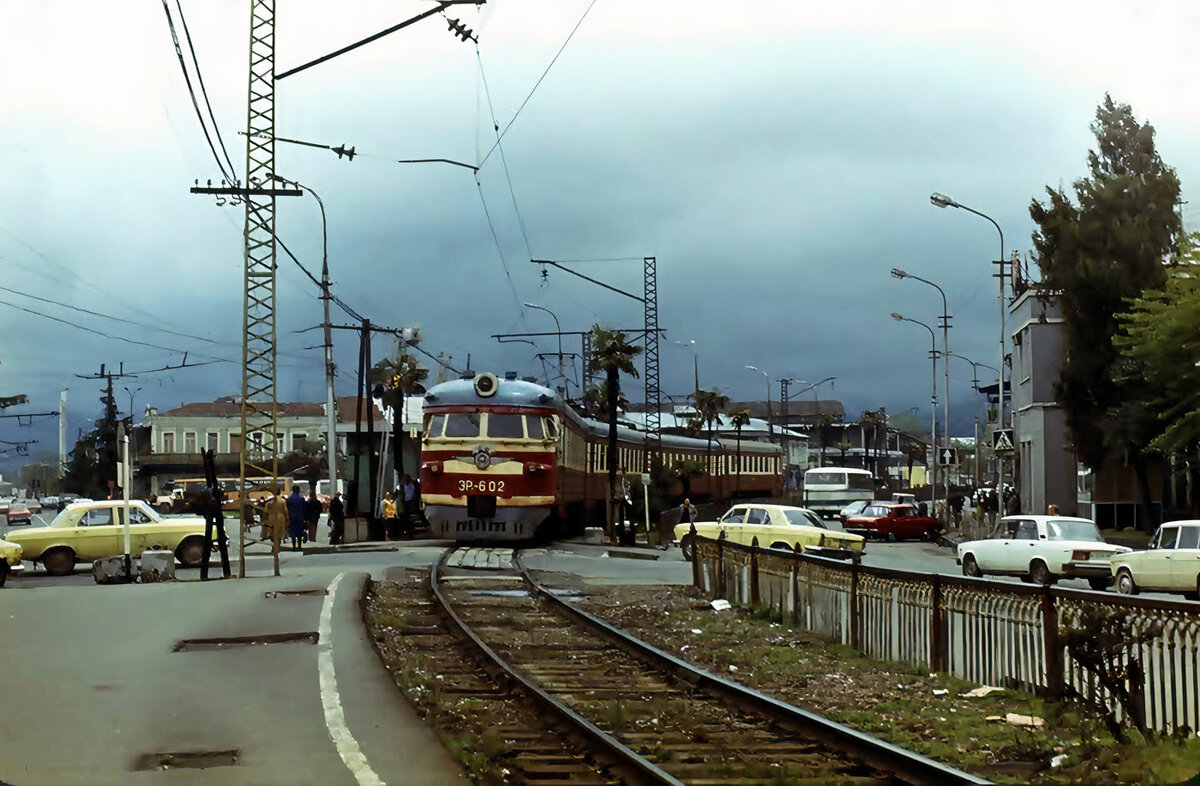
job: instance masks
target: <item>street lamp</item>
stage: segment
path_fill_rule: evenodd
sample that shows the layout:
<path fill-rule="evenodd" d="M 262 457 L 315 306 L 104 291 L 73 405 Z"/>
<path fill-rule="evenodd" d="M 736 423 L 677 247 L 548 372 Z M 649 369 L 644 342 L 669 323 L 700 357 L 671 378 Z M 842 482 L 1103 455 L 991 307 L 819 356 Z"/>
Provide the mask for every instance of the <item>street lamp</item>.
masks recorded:
<path fill-rule="evenodd" d="M 949 383 L 949 365 L 948 332 L 950 319 L 945 292 L 939 285 L 922 277 L 911 274 L 899 268 L 891 268 L 891 274 L 894 278 L 901 279 L 910 278 L 927 284 L 938 290 L 943 300 L 943 312 L 940 318 L 942 322 L 941 326 L 943 333 L 943 352 L 946 359 L 944 366 L 944 420 L 943 425 L 944 441 L 947 448 L 951 447 L 951 439 L 949 429 L 949 402 L 950 398 Z M 950 495 L 950 473 L 947 468 L 944 479 L 945 497 L 948 506 Z"/>
<path fill-rule="evenodd" d="M 930 469 L 932 473 L 931 492 L 931 506 L 933 502 L 933 493 L 936 492 L 938 459 L 936 441 L 936 339 L 933 329 L 923 322 L 906 317 L 894 312 L 890 314 L 894 320 L 908 322 L 922 326 L 929 331 L 931 338 L 931 359 L 933 360 L 931 376 L 931 446 L 932 460 Z M 936 506 L 933 511 L 936 516 Z"/>
<path fill-rule="evenodd" d="M 700 389 L 698 378 L 698 361 L 696 351 L 696 344 L 695 340 L 691 340 L 688 342 L 673 340 L 672 343 L 686 348 L 690 347 L 693 355 L 694 371 L 694 382 L 695 390 L 699 391 Z"/>
<path fill-rule="evenodd" d="M 762 374 L 766 380 L 767 388 L 766 404 L 767 408 L 767 418 L 770 441 L 773 442 L 774 438 L 771 408 L 771 384 L 770 376 L 765 372 L 753 365 L 745 365 L 746 369 Z"/>
<path fill-rule="evenodd" d="M 563 391 L 563 396 L 566 397 L 566 385 L 563 370 L 563 361 L 562 338 L 561 326 L 557 317 L 550 309 L 530 302 L 522 302 L 524 307 L 530 308 L 543 311 L 551 315 L 555 322 L 558 342 L 558 352 L 559 386 Z"/>
<path fill-rule="evenodd" d="M 999 404 L 997 414 L 997 428 L 1004 428 L 1004 396 L 1005 326 L 1005 279 L 1004 240 L 1002 230 L 997 222 L 989 216 L 970 207 L 957 202 L 949 196 L 936 192 L 930 195 L 931 204 L 940 208 L 951 207 L 965 210 L 989 221 L 998 231 L 1000 242 L 1000 258 L 996 264 L 1000 265 L 999 281 L 1000 293 L 1000 346 L 998 380 L 998 388 Z M 1003 497 L 1003 463 L 997 455 L 997 467 L 998 473 L 997 490 L 998 498 Z"/>

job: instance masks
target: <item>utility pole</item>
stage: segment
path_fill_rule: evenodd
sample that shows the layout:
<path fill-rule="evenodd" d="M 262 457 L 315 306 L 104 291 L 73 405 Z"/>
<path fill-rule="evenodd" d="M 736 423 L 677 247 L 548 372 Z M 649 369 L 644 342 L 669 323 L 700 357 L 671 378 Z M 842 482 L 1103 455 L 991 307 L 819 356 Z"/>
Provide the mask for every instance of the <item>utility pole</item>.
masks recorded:
<path fill-rule="evenodd" d="M 68 391 L 64 389 L 60 394 L 59 425 L 59 469 L 57 477 L 61 479 L 64 476 L 67 463 L 67 418 L 66 409 L 67 395 Z"/>
<path fill-rule="evenodd" d="M 337 419 L 336 401 L 334 391 L 335 368 L 332 350 L 332 327 L 330 315 L 330 302 L 332 298 L 330 290 L 330 280 L 327 259 L 323 262 L 322 275 L 322 294 L 324 318 L 323 326 L 324 334 L 324 354 L 326 378 L 327 460 L 328 464 L 327 473 L 330 487 L 328 492 L 331 502 L 337 490 L 337 467 L 336 463 L 337 445 L 336 423 Z"/>

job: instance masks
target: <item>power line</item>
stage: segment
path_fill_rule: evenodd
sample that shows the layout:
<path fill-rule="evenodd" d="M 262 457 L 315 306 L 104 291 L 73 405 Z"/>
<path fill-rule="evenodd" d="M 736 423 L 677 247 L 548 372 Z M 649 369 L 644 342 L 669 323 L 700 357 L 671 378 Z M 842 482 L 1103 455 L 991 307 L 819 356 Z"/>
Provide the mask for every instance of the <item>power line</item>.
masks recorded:
<path fill-rule="evenodd" d="M 595 4 L 596 0 L 591 1 L 577 23 L 535 84 L 503 131 L 499 133 L 496 142 L 479 163 L 481 168 L 500 144 L 501 140 L 511 128 L 515 121 L 547 75 L 559 57 L 565 49 Z"/>
<path fill-rule="evenodd" d="M 182 26 L 192 59 L 197 78 L 213 129 L 231 174 L 236 174 L 236 169 L 229 156 L 212 109 L 203 80 L 201 71 L 183 11 L 179 0 L 176 0 L 176 4 Z"/>
<path fill-rule="evenodd" d="M 0 285 L 0 289 L 7 292 L 34 300 L 66 308 L 82 313 L 136 326 L 143 327 L 178 336 L 214 344 L 219 344 L 215 340 L 191 334 L 175 331 L 146 323 L 110 315 L 24 292 Z"/>
<path fill-rule="evenodd" d="M 91 333 L 107 338 L 132 344 L 139 345 L 171 352 L 186 352 L 184 350 L 131 339 L 111 334 L 73 322 L 29 309 L 0 299 L 0 305 L 8 306 L 17 310 L 64 324 Z M 208 357 L 216 361 L 227 362 L 234 362 L 231 360 L 209 355 Z"/>
<path fill-rule="evenodd" d="M 483 209 L 496 247 L 505 273 L 505 277 L 514 298 L 515 303 L 519 306 L 521 301 L 513 283 L 507 262 L 504 255 L 497 233 L 484 197 L 481 184 L 477 176 L 475 180 Z"/>
<path fill-rule="evenodd" d="M 225 178 L 231 181 L 235 179 L 232 173 L 227 171 L 217 152 L 202 113 L 188 73 L 182 51 L 167 1 L 161 0 L 167 19 L 178 60 L 198 119 L 202 127 L 204 135 L 218 167 Z"/>

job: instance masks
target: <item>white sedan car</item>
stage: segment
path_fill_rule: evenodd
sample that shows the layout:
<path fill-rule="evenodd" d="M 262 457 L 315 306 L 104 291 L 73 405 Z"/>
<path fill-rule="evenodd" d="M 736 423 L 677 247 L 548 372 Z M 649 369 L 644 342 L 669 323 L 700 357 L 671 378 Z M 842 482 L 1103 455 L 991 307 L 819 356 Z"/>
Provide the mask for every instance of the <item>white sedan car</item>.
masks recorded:
<path fill-rule="evenodd" d="M 1114 557 L 1111 562 L 1111 569 L 1117 592 L 1133 596 L 1143 589 L 1179 593 L 1192 600 L 1200 599 L 1200 519 L 1164 523 L 1152 538 L 1146 550 L 1132 552 Z"/>
<path fill-rule="evenodd" d="M 1015 515 L 1001 519 L 989 539 L 965 542 L 957 546 L 957 561 L 961 564 L 964 575 L 977 577 L 989 574 L 1018 576 L 1037 584 L 1051 584 L 1059 578 L 1085 578 L 1094 590 L 1103 590 L 1111 582 L 1110 559 L 1131 549 L 1106 543 L 1094 522 L 1088 519 L 1056 516 Z"/>

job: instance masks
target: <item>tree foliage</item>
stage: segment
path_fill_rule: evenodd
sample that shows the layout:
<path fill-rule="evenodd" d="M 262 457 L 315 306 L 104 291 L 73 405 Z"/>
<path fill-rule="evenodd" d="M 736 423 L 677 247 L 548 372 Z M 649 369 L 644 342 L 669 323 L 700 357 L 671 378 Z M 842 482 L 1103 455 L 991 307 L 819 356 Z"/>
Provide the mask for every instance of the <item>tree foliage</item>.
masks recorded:
<path fill-rule="evenodd" d="M 1087 154 L 1089 175 L 1073 182 L 1075 202 L 1063 189 L 1047 188 L 1047 202 L 1032 201 L 1029 212 L 1038 228 L 1033 237 L 1044 287 L 1059 297 L 1065 319 L 1065 354 L 1056 393 L 1066 412 L 1068 426 L 1080 459 L 1094 470 L 1113 457 L 1129 457 L 1137 464 L 1153 435 L 1146 432 L 1143 392 L 1121 373 L 1122 360 L 1115 339 L 1126 300 L 1165 286 L 1165 263 L 1171 256 L 1181 229 L 1175 208 L 1181 186 L 1174 170 L 1163 162 L 1155 147 L 1153 126 L 1137 121 L 1129 104 L 1116 104 L 1106 95 L 1091 126 L 1098 146 Z"/>
<path fill-rule="evenodd" d="M 625 373 L 637 379 L 638 373 L 632 360 L 643 351 L 641 347 L 629 343 L 625 332 L 609 330 L 597 324 L 592 327 L 592 355 L 587 361 L 592 372 L 604 372 L 606 379 L 607 409 L 609 430 L 607 454 L 610 506 L 609 522 L 620 522 L 619 509 L 623 496 L 617 480 L 618 453 L 617 448 L 617 415 L 620 392 L 620 374 Z"/>
<path fill-rule="evenodd" d="M 697 390 L 688 397 L 692 398 L 698 419 L 708 428 L 708 442 L 706 446 L 706 465 L 708 473 L 712 475 L 712 462 L 711 455 L 714 427 L 730 404 L 730 398 L 715 389 L 713 390 Z"/>
<path fill-rule="evenodd" d="M 405 475 L 404 458 L 404 401 L 406 397 L 426 392 L 423 383 L 428 377 L 429 371 L 421 365 L 417 357 L 407 351 L 407 344 L 400 342 L 393 357 L 382 359 L 372 367 L 369 373 L 369 379 L 376 384 L 379 397 L 383 405 L 392 409 L 393 427 L 393 455 L 395 470 Z"/>
<path fill-rule="evenodd" d="M 99 499 L 105 498 L 110 492 L 108 485 L 109 481 L 115 482 L 118 451 L 117 432 L 118 428 L 117 407 L 114 398 L 107 389 L 101 396 L 102 412 L 101 417 L 95 421 L 95 428 L 82 435 L 69 455 L 69 460 L 65 469 L 62 485 L 64 490 Z"/>

